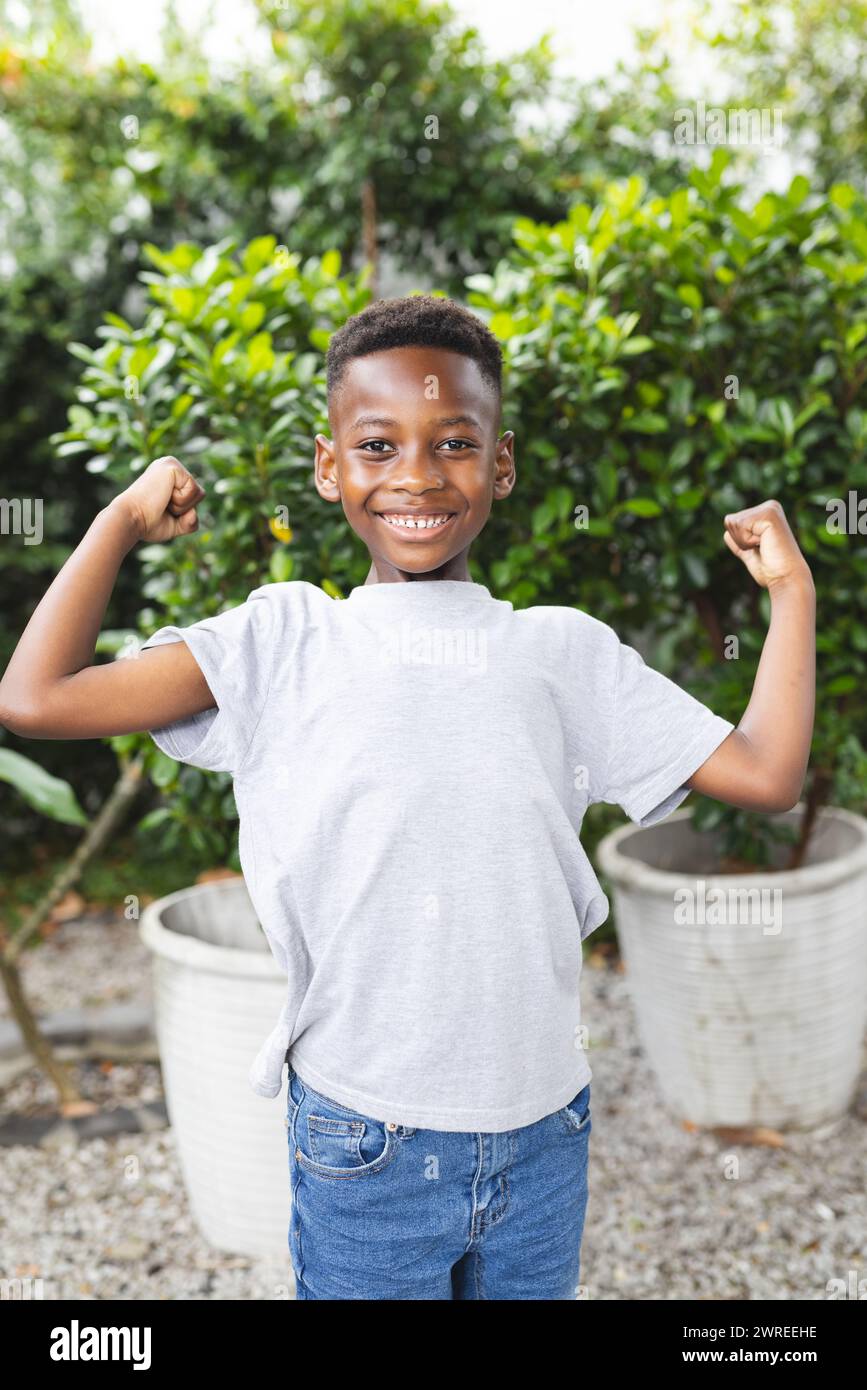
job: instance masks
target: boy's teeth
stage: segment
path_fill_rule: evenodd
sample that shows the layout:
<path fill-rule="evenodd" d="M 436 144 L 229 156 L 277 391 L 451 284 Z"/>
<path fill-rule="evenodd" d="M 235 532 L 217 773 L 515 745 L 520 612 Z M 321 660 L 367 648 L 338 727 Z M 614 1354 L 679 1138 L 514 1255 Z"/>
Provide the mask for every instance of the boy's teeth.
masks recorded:
<path fill-rule="evenodd" d="M 383 514 L 384 518 L 392 525 L 419 529 L 438 525 L 448 520 L 448 515 L 444 514 L 431 517 L 404 517 L 391 514 Z"/>

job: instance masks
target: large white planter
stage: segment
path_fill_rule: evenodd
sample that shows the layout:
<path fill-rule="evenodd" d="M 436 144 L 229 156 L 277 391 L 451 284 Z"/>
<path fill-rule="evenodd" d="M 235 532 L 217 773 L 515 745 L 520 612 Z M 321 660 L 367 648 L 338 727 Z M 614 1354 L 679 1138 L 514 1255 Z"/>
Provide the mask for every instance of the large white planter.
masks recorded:
<path fill-rule="evenodd" d="M 286 982 L 271 954 L 242 878 L 198 884 L 154 901 L 145 908 L 140 925 L 141 937 L 154 953 L 156 1029 L 169 1117 L 176 1138 L 183 1175 L 194 1216 L 205 1238 L 216 1248 L 237 1253 L 289 1259 L 288 1234 L 291 1198 L 283 1094 L 269 1101 L 253 1092 L 247 1078 L 255 1056 L 285 1002 Z"/>
<path fill-rule="evenodd" d="M 617 933 L 642 1040 L 666 1103 L 680 1117 L 702 1126 L 767 1126 L 783 1129 L 810 1128 L 840 1118 L 851 1104 L 859 1075 L 867 1013 L 867 819 L 841 809 L 828 808 L 818 817 L 804 866 L 797 870 L 751 874 L 713 874 L 716 857 L 713 837 L 692 831 L 689 810 L 679 810 L 654 827 L 623 826 L 605 837 L 598 849 L 599 864 L 612 886 Z M 725 892 L 719 922 L 703 920 L 719 889 Z M 729 891 L 765 889 L 764 903 Z M 775 819 L 797 823 L 804 809 L 801 805 Z"/>

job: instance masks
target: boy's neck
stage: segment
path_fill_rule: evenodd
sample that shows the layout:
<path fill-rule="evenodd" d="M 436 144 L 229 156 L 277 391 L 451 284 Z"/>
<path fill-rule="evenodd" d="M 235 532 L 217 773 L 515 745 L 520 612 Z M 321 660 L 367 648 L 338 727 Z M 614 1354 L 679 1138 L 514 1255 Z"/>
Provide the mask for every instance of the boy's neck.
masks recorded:
<path fill-rule="evenodd" d="M 441 580 L 473 582 L 468 572 L 466 554 L 462 554 L 436 569 L 421 573 L 417 573 L 400 569 L 383 561 L 373 562 L 364 583 L 365 586 L 373 584 L 427 582 Z"/>

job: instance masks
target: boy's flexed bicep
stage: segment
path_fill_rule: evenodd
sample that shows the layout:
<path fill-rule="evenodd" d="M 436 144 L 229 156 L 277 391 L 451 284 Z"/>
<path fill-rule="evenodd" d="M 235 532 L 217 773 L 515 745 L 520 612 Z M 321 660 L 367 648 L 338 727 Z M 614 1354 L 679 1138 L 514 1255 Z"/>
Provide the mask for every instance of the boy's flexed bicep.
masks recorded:
<path fill-rule="evenodd" d="M 153 634 L 135 654 L 103 665 L 90 666 L 61 680 L 51 692 L 49 709 L 43 699 L 33 736 L 55 738 L 93 738 L 147 730 L 161 750 L 177 760 L 209 770 L 237 771 L 244 760 L 268 694 L 275 642 L 274 586 L 266 585 L 252 592 L 244 603 L 187 626 L 166 625 Z M 28 735 L 24 726 L 13 730 Z"/>
<path fill-rule="evenodd" d="M 730 735 L 735 727 L 666 676 L 646 664 L 637 650 L 615 638 L 612 632 L 607 673 L 610 696 L 607 719 L 607 751 L 600 800 L 620 805 L 635 823 L 650 826 L 671 813 L 689 794 L 688 780 Z"/>
<path fill-rule="evenodd" d="M 182 641 L 157 649 L 142 649 L 136 656 L 87 667 L 58 681 L 41 701 L 37 720 L 30 729 L 26 720 L 17 722 L 13 731 L 24 737 L 59 739 L 97 738 L 144 730 L 213 708 L 215 700 L 204 675 L 189 648 Z"/>
<path fill-rule="evenodd" d="M 137 660 L 153 659 L 178 646 L 186 647 L 190 659 L 197 665 L 204 687 L 212 698 L 197 707 L 197 701 L 165 718 L 149 720 L 146 726 L 160 749 L 179 761 L 210 770 L 238 771 L 245 760 L 267 700 L 278 637 L 277 586 L 267 584 L 251 592 L 245 603 L 186 627 L 167 625 L 149 637 Z"/>

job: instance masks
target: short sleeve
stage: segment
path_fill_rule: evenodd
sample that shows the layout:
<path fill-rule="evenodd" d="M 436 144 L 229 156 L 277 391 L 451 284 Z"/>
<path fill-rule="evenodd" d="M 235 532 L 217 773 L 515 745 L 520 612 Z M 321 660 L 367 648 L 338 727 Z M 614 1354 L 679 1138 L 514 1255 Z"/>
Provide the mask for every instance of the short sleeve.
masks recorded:
<path fill-rule="evenodd" d="M 683 783 L 698 769 L 734 729 L 733 723 L 713 713 L 709 708 L 663 674 L 646 665 L 639 652 L 618 640 L 608 764 L 602 800 L 622 806 L 632 821 L 643 826 L 654 824 L 675 810 L 690 792 Z"/>
<path fill-rule="evenodd" d="M 185 627 L 165 625 L 144 642 L 142 649 L 180 640 L 185 641 L 201 670 L 216 701 L 217 706 L 148 731 L 158 747 L 170 757 L 199 768 L 236 773 L 244 761 L 267 698 L 275 646 L 273 586 L 266 585 L 252 591 L 245 602 L 222 613 Z"/>

